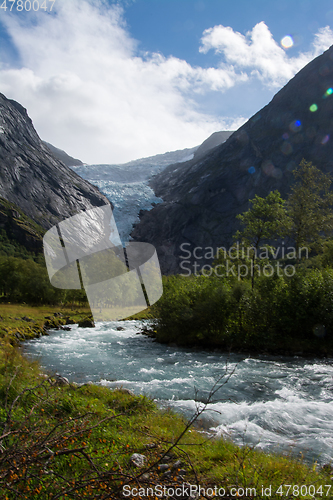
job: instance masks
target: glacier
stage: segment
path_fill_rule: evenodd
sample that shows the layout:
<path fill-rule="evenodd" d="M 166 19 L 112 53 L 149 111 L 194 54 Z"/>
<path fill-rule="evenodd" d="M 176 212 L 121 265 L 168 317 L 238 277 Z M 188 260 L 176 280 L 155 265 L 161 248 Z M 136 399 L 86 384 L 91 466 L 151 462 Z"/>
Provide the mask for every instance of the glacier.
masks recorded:
<path fill-rule="evenodd" d="M 175 151 L 136 160 L 120 165 L 110 164 L 98 164 L 73 166 L 70 168 L 81 177 L 97 187 L 110 201 L 114 205 L 113 213 L 121 240 L 124 243 L 131 240 L 130 234 L 135 224 L 139 222 L 139 214 L 141 210 L 151 210 L 155 204 L 163 202 L 161 198 L 156 197 L 154 191 L 150 188 L 149 183 L 150 179 L 155 175 L 171 164 L 185 162 L 193 158 L 193 156 L 198 147 L 196 147 Z"/>

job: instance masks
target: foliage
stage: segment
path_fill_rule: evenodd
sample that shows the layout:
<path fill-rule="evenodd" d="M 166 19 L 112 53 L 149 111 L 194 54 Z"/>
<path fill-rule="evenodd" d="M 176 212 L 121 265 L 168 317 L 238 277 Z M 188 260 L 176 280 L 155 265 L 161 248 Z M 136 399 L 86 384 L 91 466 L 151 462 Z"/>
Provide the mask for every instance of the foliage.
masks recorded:
<path fill-rule="evenodd" d="M 156 313 L 158 317 L 158 340 L 162 342 L 177 342 L 183 345 L 196 343 L 200 344 L 218 342 L 219 336 L 223 335 L 226 325 L 226 321 L 231 310 L 233 301 L 229 291 L 228 284 L 202 276 L 192 276 L 191 278 L 171 276 L 164 280 L 164 292 L 162 297 L 158 302 Z"/>
<path fill-rule="evenodd" d="M 41 254 L 37 254 L 33 252 L 31 252 L 17 241 L 13 238 L 9 238 L 7 233 L 4 229 L 0 229 L 0 256 L 9 257 L 14 257 L 24 259 L 31 259 L 41 263 L 43 261 Z"/>
<path fill-rule="evenodd" d="M 287 201 L 287 209 L 291 222 L 290 233 L 295 245 L 297 256 L 299 248 L 308 244 L 314 243 L 324 234 L 327 236 L 331 234 L 333 229 L 333 214 L 332 210 L 333 202 L 333 193 L 329 190 L 332 182 L 330 175 L 323 173 L 310 162 L 307 162 L 303 159 L 299 166 L 294 172 L 296 183 L 292 188 L 292 191 Z"/>
<path fill-rule="evenodd" d="M 86 297 L 84 291 L 80 290 L 64 290 L 53 287 L 50 283 L 45 264 L 36 262 L 31 259 L 24 259 L 13 257 L 0 257 L 0 296 L 2 296 L 2 300 L 13 302 L 23 302 L 33 304 L 53 304 L 77 301 L 82 303 L 86 303 Z"/>
<path fill-rule="evenodd" d="M 257 253 L 261 244 L 269 241 L 285 234 L 288 230 L 290 223 L 285 207 L 285 201 L 281 198 L 280 194 L 277 190 L 268 194 L 266 198 L 262 198 L 256 195 L 254 199 L 249 201 L 253 206 L 246 212 L 237 216 L 244 226 L 243 231 L 238 231 L 235 235 L 235 239 L 241 241 L 242 246 L 250 250 L 251 266 L 251 281 L 252 289 L 254 286 L 254 279 L 258 265 L 254 263 L 257 259 Z"/>
<path fill-rule="evenodd" d="M 268 194 L 265 199 L 256 195 L 254 199 L 249 201 L 253 206 L 246 212 L 237 216 L 244 226 L 244 230 L 236 232 L 235 239 L 244 241 L 244 245 L 258 249 L 260 244 L 264 241 L 268 241 L 284 235 L 288 229 L 289 221 L 285 208 L 285 200 L 282 199 L 280 193 L 276 190 Z"/>
<path fill-rule="evenodd" d="M 156 319 L 152 324 L 150 331 L 158 341 L 167 343 L 174 342 L 180 345 L 197 345 L 227 349 L 279 352 L 301 351 L 323 353 L 333 352 L 333 269 L 299 269 L 297 274 L 290 277 L 275 274 L 271 277 L 262 275 L 257 278 L 255 289 L 251 288 L 250 277 L 230 284 L 221 279 L 203 276 L 187 278 L 180 276 L 174 276 L 165 281 L 163 296 L 157 304 Z"/>

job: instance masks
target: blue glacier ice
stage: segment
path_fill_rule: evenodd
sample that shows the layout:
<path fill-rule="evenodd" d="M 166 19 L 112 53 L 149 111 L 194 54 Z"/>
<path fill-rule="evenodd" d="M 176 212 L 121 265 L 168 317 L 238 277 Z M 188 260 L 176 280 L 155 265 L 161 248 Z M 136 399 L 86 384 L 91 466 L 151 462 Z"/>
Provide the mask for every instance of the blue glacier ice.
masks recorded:
<path fill-rule="evenodd" d="M 96 165 L 86 165 L 71 167 L 77 174 L 99 188 L 100 191 L 110 200 L 114 207 L 113 213 L 122 242 L 129 241 L 133 225 L 139 221 L 139 214 L 140 210 L 149 210 L 153 208 L 154 204 L 160 203 L 164 200 L 155 196 L 155 194 L 148 184 L 150 179 L 169 165 L 175 163 L 179 163 L 187 161 L 193 158 L 193 155 L 197 147 L 193 148 L 170 152 L 146 158 L 136 160 L 120 165 L 104 164 Z"/>

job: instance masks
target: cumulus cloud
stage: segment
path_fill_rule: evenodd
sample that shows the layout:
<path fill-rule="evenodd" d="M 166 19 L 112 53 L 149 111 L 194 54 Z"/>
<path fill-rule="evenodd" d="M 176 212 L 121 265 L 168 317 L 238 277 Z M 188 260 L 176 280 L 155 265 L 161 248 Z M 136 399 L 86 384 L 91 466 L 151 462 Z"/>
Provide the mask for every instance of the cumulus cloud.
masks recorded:
<path fill-rule="evenodd" d="M 224 61 L 215 67 L 206 68 L 194 67 L 184 60 L 155 53 L 140 55 L 137 42 L 131 37 L 125 23 L 123 10 L 115 4 L 110 6 L 105 0 L 56 0 L 54 14 L 39 12 L 27 16 L 5 15 L 2 20 L 20 56 L 21 64 L 17 67 L 0 66 L 1 91 L 9 97 L 17 100 L 26 107 L 41 137 L 88 163 L 115 163 L 200 144 L 211 133 L 218 130 L 236 130 L 245 120 L 243 116 L 217 117 L 201 112 L 199 105 L 207 92 L 226 92 L 237 84 L 243 84 L 257 76 L 264 81 L 274 85 L 287 80 L 311 58 L 309 54 L 300 55 L 297 59 L 288 58 L 285 52 L 273 39 L 266 25 L 261 23 L 245 36 L 227 27 L 217 26 L 203 33 L 201 51 L 206 52 L 211 49 L 224 56 Z M 314 42 L 314 53 L 319 52 L 328 45 L 332 34 L 328 28 L 318 33 Z"/>
<path fill-rule="evenodd" d="M 228 119 L 218 119 L 199 112 L 193 99 L 189 95 L 207 88 L 224 90 L 245 79 L 241 73 L 237 75 L 232 68 L 213 68 L 206 70 L 191 67 L 186 61 L 172 57 L 166 58 L 159 54 L 148 54 L 144 57 L 138 57 L 136 42 L 129 36 L 123 17 L 123 12 L 119 6 L 107 6 L 104 2 L 70 1 L 58 0 L 55 15 L 37 14 L 28 24 L 17 16 L 6 16 L 7 28 L 20 55 L 22 67 L 14 69 L 2 67 L 0 74 L 2 92 L 19 101 L 27 108 L 40 135 L 45 139 L 90 163 L 106 162 L 121 162 L 174 149 L 197 145 L 215 130 L 234 129 L 244 118 Z"/>
<path fill-rule="evenodd" d="M 288 57 L 286 50 L 281 47 L 274 39 L 269 29 L 263 21 L 254 26 L 254 28 L 245 35 L 235 31 L 230 27 L 219 25 L 204 31 L 203 36 L 201 40 L 202 44 L 199 50 L 203 53 L 207 53 L 209 50 L 214 49 L 215 53 L 223 55 L 226 63 L 236 68 L 241 69 L 251 75 L 255 75 L 266 84 L 274 88 L 278 88 L 289 80 L 307 63 L 327 49 L 333 42 L 333 32 L 329 27 L 321 28 L 317 34 L 315 34 L 312 50 L 306 53 L 301 53 L 296 57 Z"/>

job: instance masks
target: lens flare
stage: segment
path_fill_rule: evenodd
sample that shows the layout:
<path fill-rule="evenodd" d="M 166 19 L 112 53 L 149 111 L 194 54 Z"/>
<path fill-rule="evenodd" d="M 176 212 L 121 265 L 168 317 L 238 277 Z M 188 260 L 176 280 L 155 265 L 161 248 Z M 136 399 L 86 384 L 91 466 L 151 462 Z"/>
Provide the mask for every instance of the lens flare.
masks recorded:
<path fill-rule="evenodd" d="M 328 88 L 326 92 L 326 94 L 327 96 L 332 94 L 333 93 L 333 89 L 332 88 Z"/>
<path fill-rule="evenodd" d="M 318 110 L 318 106 L 314 103 L 315 104 L 312 104 L 309 108 L 310 111 L 312 112 L 316 112 Z"/>
<path fill-rule="evenodd" d="M 301 126 L 301 122 L 300 120 L 296 120 L 292 122 L 291 122 L 289 126 L 289 129 L 293 132 L 299 131 Z"/>
<path fill-rule="evenodd" d="M 254 174 L 256 170 L 254 166 L 250 166 L 252 167 L 249 167 L 248 171 L 250 174 Z"/>
<path fill-rule="evenodd" d="M 291 144 L 289 142 L 285 141 L 286 142 L 283 142 L 280 148 L 281 151 L 284 155 L 288 155 L 292 153 L 293 152 L 293 148 Z"/>
<path fill-rule="evenodd" d="M 283 48 L 287 49 L 291 48 L 294 44 L 294 42 L 293 38 L 289 35 L 286 36 L 281 39 L 281 44 Z"/>
<path fill-rule="evenodd" d="M 331 136 L 327 135 L 322 139 L 321 144 L 325 145 L 323 144 L 325 144 L 329 141 L 330 137 Z"/>

